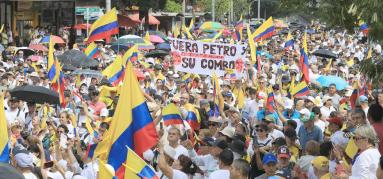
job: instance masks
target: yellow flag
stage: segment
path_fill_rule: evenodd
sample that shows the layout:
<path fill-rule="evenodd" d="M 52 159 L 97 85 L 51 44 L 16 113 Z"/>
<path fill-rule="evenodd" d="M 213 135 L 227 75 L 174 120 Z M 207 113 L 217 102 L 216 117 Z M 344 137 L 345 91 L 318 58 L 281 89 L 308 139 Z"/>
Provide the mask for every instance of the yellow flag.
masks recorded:
<path fill-rule="evenodd" d="M 4 109 L 4 94 L 3 91 L 1 95 L 0 93 L 0 162 L 8 162 L 9 160 L 9 148 L 8 143 L 9 139 L 8 134 L 7 122 Z"/>
<path fill-rule="evenodd" d="M 97 178 L 102 179 L 112 179 L 114 176 L 113 170 L 112 172 L 111 169 L 109 169 L 105 163 L 101 160 L 99 160 L 99 172 L 98 176 L 100 176 Z"/>
<path fill-rule="evenodd" d="M 325 71 L 329 71 L 332 63 L 333 58 L 332 60 L 331 58 L 329 62 L 326 66 Z"/>
<path fill-rule="evenodd" d="M 180 31 L 177 23 L 176 22 L 174 29 L 173 28 L 173 33 L 172 33 L 175 38 L 178 37 L 179 33 L 179 31 Z"/>
<path fill-rule="evenodd" d="M 372 56 L 372 48 L 370 47 L 368 51 L 366 59 L 370 59 Z"/>
<path fill-rule="evenodd" d="M 4 29 L 4 25 L 3 23 L 0 29 L 0 32 L 1 34 Z"/>
<path fill-rule="evenodd" d="M 357 153 L 358 152 L 358 148 L 356 144 L 355 143 L 354 139 L 350 139 L 346 147 L 345 151 L 346 153 L 351 159 L 354 158 L 354 157 Z"/>
<path fill-rule="evenodd" d="M 41 130 L 46 129 L 47 126 L 46 121 L 46 117 L 43 117 L 40 125 Z"/>
<path fill-rule="evenodd" d="M 253 39 L 254 38 L 251 32 L 251 30 L 249 24 L 247 24 L 247 30 L 248 40 L 250 48 L 250 55 L 252 64 L 255 64 L 256 60 L 256 50 L 255 43 Z"/>
<path fill-rule="evenodd" d="M 90 135 L 94 135 L 94 130 L 91 124 L 90 118 L 88 117 L 86 117 L 85 123 L 86 129 L 87 127 L 88 132 Z"/>
<path fill-rule="evenodd" d="M 150 43 L 150 35 L 148 31 L 147 31 L 145 36 L 144 39 L 146 43 Z"/>

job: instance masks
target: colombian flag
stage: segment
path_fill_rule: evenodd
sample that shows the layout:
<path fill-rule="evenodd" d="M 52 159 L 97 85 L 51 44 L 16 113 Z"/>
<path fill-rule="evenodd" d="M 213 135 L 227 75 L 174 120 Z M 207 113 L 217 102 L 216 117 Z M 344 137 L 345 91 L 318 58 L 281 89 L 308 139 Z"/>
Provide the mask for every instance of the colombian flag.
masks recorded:
<path fill-rule="evenodd" d="M 266 105 L 266 112 L 268 112 L 268 114 L 273 113 L 275 112 L 274 105 L 275 107 L 275 103 L 274 94 L 272 88 L 270 87 L 268 91 L 268 95 Z"/>
<path fill-rule="evenodd" d="M 140 157 L 147 150 L 156 145 L 158 141 L 158 136 L 151 116 L 149 110 L 133 69 L 132 63 L 128 61 L 123 84 L 121 88 L 121 94 L 109 129 L 105 135 L 103 142 L 109 142 L 108 146 L 102 143 L 97 144 L 103 147 L 99 148 L 97 147 L 96 151 L 108 151 L 107 158 L 108 163 L 115 169 L 117 178 L 123 179 L 125 175 L 125 170 L 123 163 L 127 162 L 124 156 L 128 156 L 128 151 L 127 146 L 135 151 Z"/>
<path fill-rule="evenodd" d="M 221 93 L 220 87 L 218 82 L 218 78 L 214 73 L 213 78 L 213 91 L 214 107 L 209 112 L 209 116 L 215 117 L 219 117 L 220 113 L 223 111 L 224 107 L 224 101 L 223 97 Z"/>
<path fill-rule="evenodd" d="M 272 17 L 270 17 L 253 33 L 253 38 L 255 42 L 258 42 L 268 38 L 274 35 L 275 30 L 275 26 L 274 26 Z"/>
<path fill-rule="evenodd" d="M 183 119 L 182 121 L 181 113 L 177 106 L 173 103 L 171 103 L 169 104 L 163 108 L 162 112 L 162 116 L 165 126 L 167 126 L 175 124 L 183 124 Z"/>
<path fill-rule="evenodd" d="M 290 35 L 290 31 L 287 36 L 286 41 L 284 46 L 285 50 L 290 50 L 290 48 L 291 46 L 293 50 L 294 42 L 294 38 L 293 40 L 291 33 Z"/>
<path fill-rule="evenodd" d="M 303 38 L 303 46 L 301 50 L 300 51 L 300 60 L 299 60 L 302 73 L 303 73 L 302 79 L 307 83 L 309 83 L 310 82 L 309 77 L 309 65 L 308 58 L 307 41 L 307 34 L 305 31 Z"/>
<path fill-rule="evenodd" d="M 254 38 L 251 32 L 250 26 L 251 25 L 247 24 L 247 31 L 248 41 L 250 48 L 250 55 L 252 64 L 254 64 L 256 61 L 256 48 L 255 43 L 252 39 Z"/>
<path fill-rule="evenodd" d="M 115 57 L 117 58 L 103 71 L 102 70 L 102 74 L 107 77 L 108 81 L 114 86 L 116 86 L 122 81 L 123 81 L 125 70 L 125 66 L 128 61 L 133 61 L 137 60 L 138 54 L 138 49 L 136 44 L 135 46 L 131 47 L 124 55 L 123 57 L 119 56 Z"/>
<path fill-rule="evenodd" d="M 362 31 L 364 35 L 368 35 L 369 29 L 368 25 L 363 21 L 361 19 L 359 22 L 359 27 L 361 31 Z"/>
<path fill-rule="evenodd" d="M 92 25 L 89 32 L 89 36 L 87 42 L 88 43 L 94 42 L 95 40 L 106 39 L 106 42 L 109 43 L 111 35 L 118 34 L 119 32 L 119 26 L 117 18 L 117 13 L 115 8 L 114 8 L 105 14 L 92 24 Z"/>
<path fill-rule="evenodd" d="M 7 122 L 4 109 L 4 94 L 1 94 L 0 97 L 0 162 L 8 163 L 10 159 L 9 154 L 9 147 L 8 140 L 9 142 L 8 133 Z"/>
<path fill-rule="evenodd" d="M 126 160 L 126 164 L 123 164 L 125 168 L 125 173 L 124 178 L 127 179 L 159 179 L 159 178 L 156 174 L 153 168 L 149 165 L 141 158 L 131 149 L 128 146 L 127 149 L 127 153 Z"/>
<path fill-rule="evenodd" d="M 236 23 L 235 27 L 234 38 L 232 39 L 239 41 L 243 40 L 243 33 L 242 35 L 243 31 L 244 25 L 242 17 L 242 16 L 241 14 L 240 20 Z"/>
<path fill-rule="evenodd" d="M 301 97 L 306 96 L 310 94 L 310 91 L 308 87 L 306 82 L 305 81 L 301 81 L 300 83 L 296 85 L 291 89 L 290 94 L 296 97 Z"/>
<path fill-rule="evenodd" d="M 64 93 L 65 89 L 65 83 L 64 74 L 61 70 L 61 66 L 58 60 L 54 58 L 54 44 L 52 39 L 51 37 L 49 43 L 48 62 L 48 78 L 51 82 L 52 83 L 51 86 L 53 89 L 59 93 L 59 97 L 61 106 L 65 107 L 66 105 Z"/>
<path fill-rule="evenodd" d="M 52 82 L 56 81 L 58 76 L 58 74 L 55 63 L 54 52 L 54 43 L 51 37 L 49 43 L 48 61 L 48 79 Z"/>
<path fill-rule="evenodd" d="M 195 108 L 193 104 L 188 103 L 184 105 L 184 109 L 185 108 L 187 112 L 187 117 L 186 115 L 185 119 L 189 124 L 193 130 L 199 129 L 200 125 L 200 118 L 198 110 Z"/>
<path fill-rule="evenodd" d="M 96 45 L 93 41 L 92 43 L 90 43 L 86 49 L 84 51 L 85 55 L 90 58 L 97 58 L 100 53 L 99 48 L 98 50 L 97 43 Z"/>

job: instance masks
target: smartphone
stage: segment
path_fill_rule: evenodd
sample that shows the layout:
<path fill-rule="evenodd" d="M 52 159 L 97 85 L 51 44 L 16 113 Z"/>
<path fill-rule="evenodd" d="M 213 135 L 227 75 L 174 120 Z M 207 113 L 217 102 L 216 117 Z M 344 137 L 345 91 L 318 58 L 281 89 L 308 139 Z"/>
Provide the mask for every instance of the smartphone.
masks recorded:
<path fill-rule="evenodd" d="M 45 162 L 44 164 L 44 168 L 49 168 L 53 167 L 54 164 L 53 161 L 48 161 L 50 162 Z"/>

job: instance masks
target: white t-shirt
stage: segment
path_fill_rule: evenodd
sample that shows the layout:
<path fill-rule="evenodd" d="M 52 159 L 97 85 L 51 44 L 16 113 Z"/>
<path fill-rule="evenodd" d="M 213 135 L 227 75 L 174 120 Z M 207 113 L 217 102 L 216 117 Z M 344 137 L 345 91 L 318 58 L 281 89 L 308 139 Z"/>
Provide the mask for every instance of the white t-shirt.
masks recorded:
<path fill-rule="evenodd" d="M 26 179 L 38 179 L 33 173 L 29 172 L 27 173 L 23 173 L 23 175 L 25 178 Z"/>
<path fill-rule="evenodd" d="M 228 170 L 224 170 L 218 169 L 220 170 L 214 171 L 214 172 L 210 174 L 209 179 L 230 179 L 230 171 Z"/>
<path fill-rule="evenodd" d="M 352 166 L 352 176 L 349 177 L 349 179 L 362 179 L 360 178 L 376 179 L 376 171 L 378 167 L 379 163 L 380 157 L 381 156 L 377 148 L 370 148 L 361 153 L 356 159 L 353 165 Z"/>
<path fill-rule="evenodd" d="M 6 111 L 5 109 L 5 114 L 7 121 L 8 125 L 9 125 L 14 122 L 15 122 L 17 118 L 22 126 L 23 124 L 24 126 L 25 118 L 25 114 L 21 109 L 19 113 L 19 109 L 13 110 L 13 111 L 9 109 L 7 109 Z"/>
<path fill-rule="evenodd" d="M 171 170 L 173 170 L 173 174 L 172 179 L 188 179 L 188 176 L 183 172 L 179 170 L 173 169 Z M 162 179 L 169 179 L 164 175 L 163 175 L 161 171 L 158 171 L 157 174 L 157 176 L 161 178 Z"/>
<path fill-rule="evenodd" d="M 184 155 L 188 157 L 189 157 L 189 155 L 188 151 L 184 146 L 180 145 L 179 144 L 176 148 L 172 148 L 176 151 L 175 159 L 176 158 L 177 160 L 180 155 Z M 170 144 L 169 146 L 171 147 Z"/>
<path fill-rule="evenodd" d="M 326 126 L 326 122 L 325 122 L 322 120 L 317 120 L 317 122 L 316 120 L 314 124 L 322 130 L 320 131 L 325 131 Z"/>

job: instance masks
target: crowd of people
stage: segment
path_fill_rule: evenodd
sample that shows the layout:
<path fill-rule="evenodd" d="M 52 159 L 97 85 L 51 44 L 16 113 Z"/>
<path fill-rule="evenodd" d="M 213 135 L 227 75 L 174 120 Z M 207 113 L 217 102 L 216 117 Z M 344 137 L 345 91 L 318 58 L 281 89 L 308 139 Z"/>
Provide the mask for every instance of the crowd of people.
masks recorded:
<path fill-rule="evenodd" d="M 242 179 L 307 178 L 311 179 L 348 178 L 383 178 L 383 159 L 380 155 L 383 151 L 383 92 L 380 87 L 372 90 L 367 79 L 359 71 L 361 61 L 368 60 L 368 55 L 376 56 L 383 54 L 379 43 L 367 43 L 362 32 L 349 33 L 345 31 L 330 29 L 318 22 L 309 27 L 316 30 L 307 38 L 309 61 L 310 93 L 302 97 L 290 96 L 291 86 L 299 83 L 301 74 L 299 59 L 302 45 L 303 29 L 291 31 L 295 40 L 293 48 L 286 50 L 284 46 L 286 34 L 278 33 L 258 44 L 257 54 L 261 69 L 252 63 L 247 54 L 245 75 L 240 78 L 232 78 L 227 75 L 218 79 L 224 102 L 224 106 L 218 117 L 215 113 L 215 93 L 211 75 L 188 74 L 175 71 L 172 56 L 158 57 L 139 57 L 140 61 L 134 62 L 134 67 L 144 75 L 137 77 L 159 136 L 158 145 L 143 153 L 143 159 L 157 171 L 158 178 L 181 179 L 193 178 L 226 179 Z M 89 156 L 89 146 L 102 141 L 104 132 L 109 129 L 118 101 L 120 92 L 118 86 L 114 87 L 107 79 L 83 75 L 77 78 L 67 74 L 65 82 L 66 89 L 65 93 L 66 107 L 47 104 L 37 104 L 32 101 L 24 101 L 10 95 L 10 91 L 17 86 L 26 85 L 35 85 L 50 88 L 50 82 L 47 77 L 47 53 L 39 53 L 43 57 L 41 62 L 33 61 L 21 53 L 11 53 L 4 51 L 1 56 L 0 71 L 6 118 L 9 135 L 9 154 L 11 158 L 9 165 L 0 163 L 0 178 L 17 178 L 90 179 L 99 178 L 99 159 Z M 165 125 L 162 119 L 162 108 L 173 102 L 180 111 L 182 118 L 186 118 L 188 111 L 185 106 L 191 105 L 195 107 L 200 119 L 198 129 L 186 123 L 177 125 Z M 317 78 L 324 75 L 336 75 L 348 81 L 349 87 L 339 90 L 335 82 L 326 87 L 317 82 Z M 336 59 L 328 59 L 312 55 L 314 51 L 322 48 L 329 49 L 337 55 Z M 273 90 L 275 103 L 273 112 L 267 111 L 269 87 Z M 102 41 L 97 41 L 101 53 L 113 53 L 109 45 Z M 366 89 L 363 94 L 358 93 L 355 105 L 351 105 L 354 89 Z M 104 54 L 95 59 L 101 61 L 99 69 L 103 69 L 109 64 L 104 61 Z M 217 42 L 229 43 L 231 36 L 218 37 Z M 91 134 L 86 119 L 98 135 Z M 185 75 L 190 75 L 189 80 L 184 79 Z M 62 50 L 70 46 L 61 46 Z"/>

